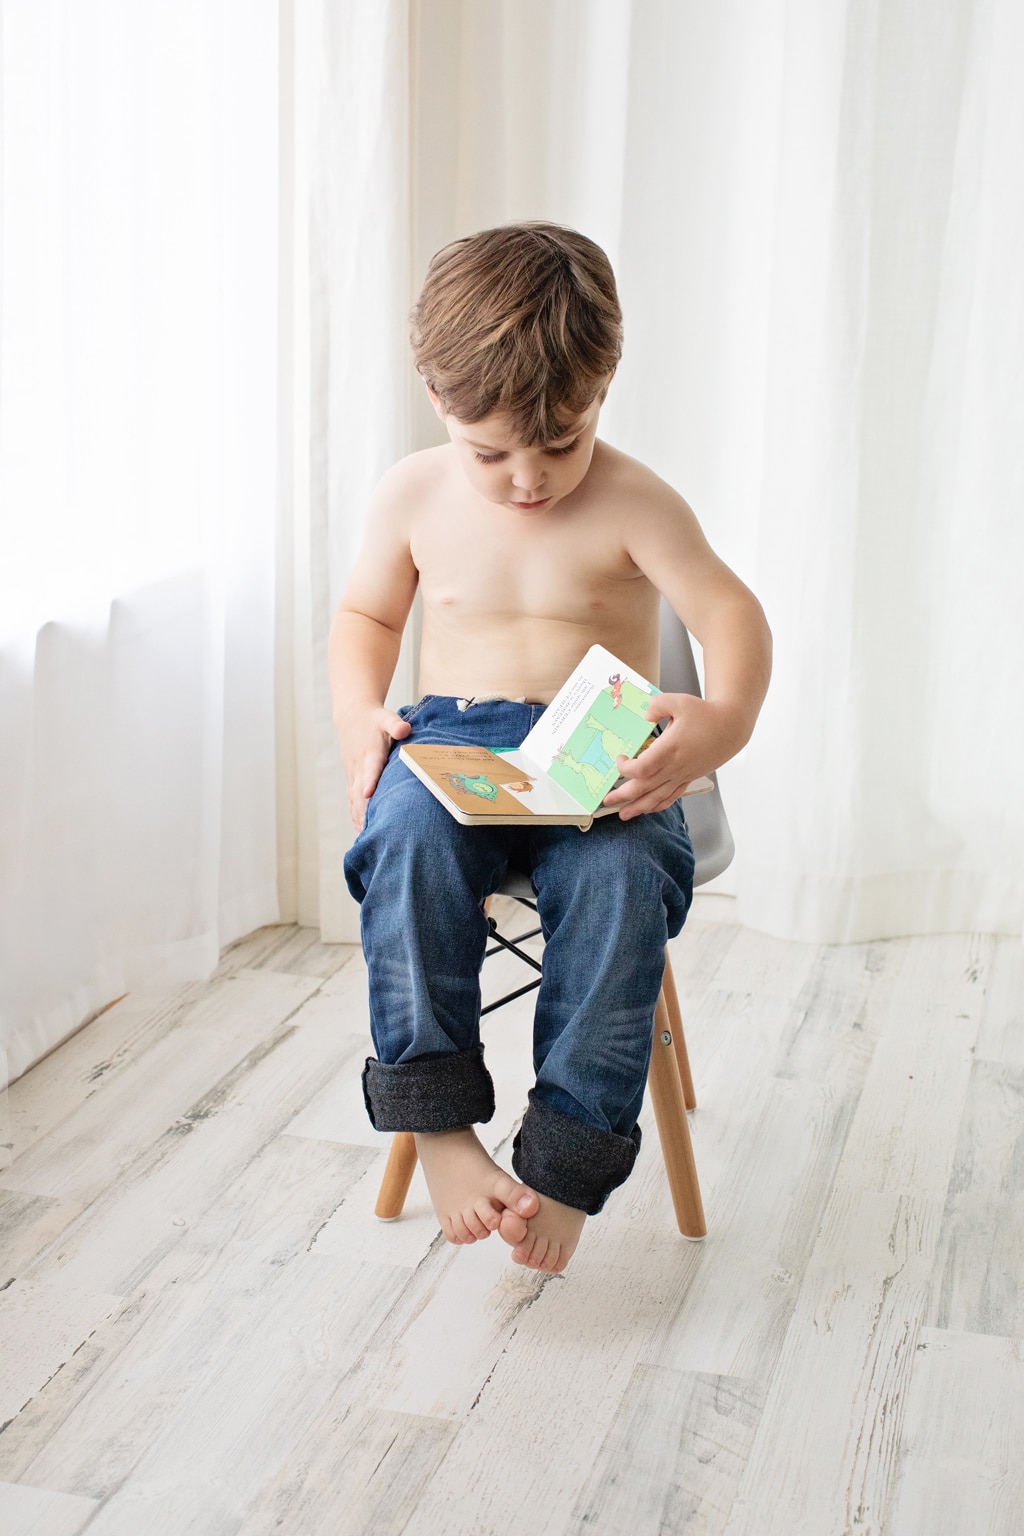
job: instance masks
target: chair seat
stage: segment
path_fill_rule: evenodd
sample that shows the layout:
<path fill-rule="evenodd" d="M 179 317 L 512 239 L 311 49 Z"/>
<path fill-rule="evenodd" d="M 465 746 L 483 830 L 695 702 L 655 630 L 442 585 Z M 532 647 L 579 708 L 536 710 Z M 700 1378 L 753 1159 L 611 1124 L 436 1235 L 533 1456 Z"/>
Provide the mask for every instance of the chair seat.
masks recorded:
<path fill-rule="evenodd" d="M 530 878 L 524 871 L 509 869 L 497 893 L 522 901 L 534 901 L 535 897 Z"/>

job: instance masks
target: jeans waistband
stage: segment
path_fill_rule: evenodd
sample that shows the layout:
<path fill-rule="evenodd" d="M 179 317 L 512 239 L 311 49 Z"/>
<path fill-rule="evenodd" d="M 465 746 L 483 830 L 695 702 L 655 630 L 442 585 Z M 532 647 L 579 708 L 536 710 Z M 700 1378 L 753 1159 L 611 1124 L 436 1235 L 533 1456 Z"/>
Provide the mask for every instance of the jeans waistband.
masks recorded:
<path fill-rule="evenodd" d="M 412 726 L 412 739 L 419 739 L 427 733 L 440 732 L 445 740 L 465 737 L 467 744 L 472 742 L 493 747 L 517 747 L 542 715 L 548 706 L 492 697 L 478 697 L 471 701 L 455 697 L 426 694 L 416 704 L 404 706 L 397 713 Z"/>

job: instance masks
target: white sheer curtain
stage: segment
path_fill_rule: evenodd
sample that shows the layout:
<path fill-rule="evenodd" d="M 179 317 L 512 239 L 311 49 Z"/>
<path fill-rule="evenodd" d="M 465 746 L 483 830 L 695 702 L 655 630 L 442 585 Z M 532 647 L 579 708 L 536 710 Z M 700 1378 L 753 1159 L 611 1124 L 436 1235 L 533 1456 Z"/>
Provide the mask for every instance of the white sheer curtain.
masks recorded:
<path fill-rule="evenodd" d="M 1024 13 L 1014 0 L 722 0 L 280 0 L 1 0 L 3 202 L 0 388 L 0 1030 L 16 1072 L 130 984 L 206 972 L 222 944 L 280 911 L 345 939 L 358 931 L 340 871 L 348 834 L 323 664 L 328 622 L 353 558 L 371 484 L 394 457 L 437 438 L 405 349 L 405 318 L 430 253 L 450 237 L 505 220 L 541 216 L 581 226 L 607 247 L 620 274 L 628 348 L 603 418 L 607 437 L 648 461 L 690 497 L 716 546 L 762 596 L 777 637 L 776 679 L 754 744 L 723 775 L 740 854 L 730 880 L 746 922 L 816 941 L 967 927 L 1018 931 L 1024 918 L 1020 574 L 1024 568 L 1023 105 Z M 392 697 L 413 694 L 413 634 Z"/>
<path fill-rule="evenodd" d="M 277 916 L 274 792 L 275 375 L 277 334 L 277 6 L 270 0 L 179 0 L 173 5 L 120 0 L 3 0 L 3 245 L 0 368 L 0 1036 L 15 1076 L 90 1015 L 134 985 L 208 974 L 224 943 Z"/>
<path fill-rule="evenodd" d="M 320 0 L 300 10 L 309 29 L 297 185 L 308 191 L 312 293 L 298 325 L 314 337 L 307 436 L 295 434 L 314 471 L 297 470 L 321 521 L 302 547 L 317 575 L 308 668 L 318 679 L 302 761 L 315 759 L 321 826 L 314 845 L 327 934 L 356 934 L 338 879 L 346 833 L 321 665 L 327 623 L 349 561 L 370 480 L 397 453 L 436 439 L 402 350 L 403 320 L 431 251 L 453 236 L 502 221 L 537 216 L 575 224 L 606 245 L 620 275 L 627 349 L 602 419 L 607 438 L 650 463 L 693 502 L 714 544 L 763 598 L 777 641 L 775 681 L 754 743 L 722 776 L 740 853 L 728 878 L 745 922 L 785 936 L 822 941 L 969 928 L 1019 931 L 1024 920 L 1024 811 L 1018 785 L 1024 737 L 1018 677 L 1024 658 L 1024 611 L 1017 595 L 1024 564 L 1024 262 L 1024 110 L 1017 82 L 1024 53 L 1024 10 L 1013 0 L 726 0 L 711 7 L 692 0 Z"/>
<path fill-rule="evenodd" d="M 413 446 L 409 425 L 412 384 L 407 356 L 406 323 L 411 278 L 410 47 L 408 0 L 374 0 L 373 4 L 295 3 L 282 5 L 282 78 L 289 81 L 283 104 L 290 236 L 285 255 L 292 285 L 284 300 L 289 364 L 282 376 L 281 433 L 282 452 L 281 515 L 283 551 L 279 603 L 281 682 L 279 693 L 279 848 L 284 916 L 319 926 L 326 941 L 358 941 L 358 912 L 344 885 L 342 861 L 351 833 L 327 686 L 326 645 L 331 618 L 358 547 L 370 492 L 384 470 Z M 407 698 L 414 682 L 407 653 L 402 655 L 392 696 Z"/>

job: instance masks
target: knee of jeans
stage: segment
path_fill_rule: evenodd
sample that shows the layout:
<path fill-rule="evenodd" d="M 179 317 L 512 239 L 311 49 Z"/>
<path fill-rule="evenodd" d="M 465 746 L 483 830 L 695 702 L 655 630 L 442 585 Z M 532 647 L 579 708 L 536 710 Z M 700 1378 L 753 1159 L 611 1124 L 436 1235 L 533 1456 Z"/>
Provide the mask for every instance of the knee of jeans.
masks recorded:
<path fill-rule="evenodd" d="M 620 887 L 655 889 L 660 881 L 660 861 L 658 847 L 653 845 L 641 817 L 605 828 L 599 823 L 583 839 L 580 866 L 588 880 L 609 881 Z"/>
<path fill-rule="evenodd" d="M 585 845 L 585 853 L 580 865 L 581 893 L 597 892 L 606 903 L 611 897 L 633 921 L 642 925 L 647 917 L 659 927 L 664 920 L 670 937 L 680 931 L 692 898 L 693 858 L 686 833 L 668 837 L 652 818 L 641 817 L 618 823 L 613 836 L 597 837 Z"/>
<path fill-rule="evenodd" d="M 372 800 L 363 831 L 345 859 L 345 872 L 351 889 L 355 882 L 366 893 L 372 881 L 406 899 L 421 890 L 425 896 L 443 900 L 447 892 L 472 892 L 481 881 L 486 881 L 489 864 L 488 851 L 479 829 L 464 829 L 412 775 L 409 782 L 392 784 L 375 807 Z"/>
<path fill-rule="evenodd" d="M 376 807 L 372 818 L 369 813 L 361 840 L 373 867 L 398 866 L 407 869 L 418 869 L 429 865 L 451 838 L 452 819 L 427 791 L 415 792 L 420 786 L 408 789 L 403 787 L 389 791 L 387 801 Z"/>

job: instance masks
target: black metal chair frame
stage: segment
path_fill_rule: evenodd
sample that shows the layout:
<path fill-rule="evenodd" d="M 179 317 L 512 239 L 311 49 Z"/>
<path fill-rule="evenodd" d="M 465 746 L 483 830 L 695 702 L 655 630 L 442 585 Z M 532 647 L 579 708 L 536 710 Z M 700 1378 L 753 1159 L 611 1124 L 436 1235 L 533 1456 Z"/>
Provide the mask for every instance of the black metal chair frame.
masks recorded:
<path fill-rule="evenodd" d="M 526 940 L 541 934 L 542 928 L 538 926 L 512 938 L 507 938 L 498 931 L 496 920 L 488 914 L 487 921 L 491 938 L 497 942 L 484 953 L 485 960 L 505 949 L 539 973 L 536 979 L 481 1008 L 481 1017 L 538 988 L 541 984 L 542 964 L 531 955 L 519 947 Z M 519 896 L 509 897 L 535 914 L 538 910 L 536 903 Z"/>

